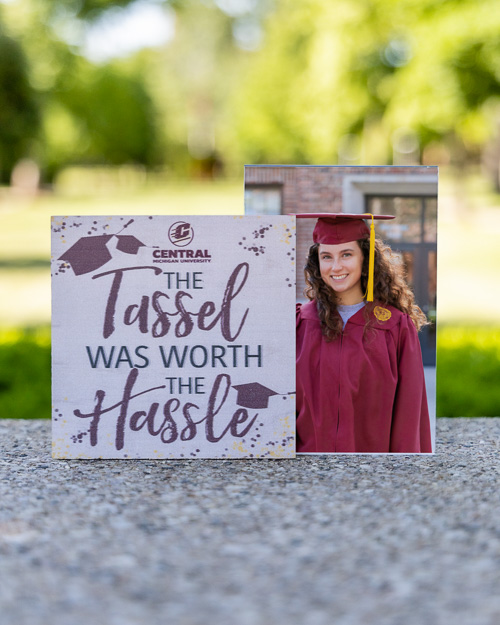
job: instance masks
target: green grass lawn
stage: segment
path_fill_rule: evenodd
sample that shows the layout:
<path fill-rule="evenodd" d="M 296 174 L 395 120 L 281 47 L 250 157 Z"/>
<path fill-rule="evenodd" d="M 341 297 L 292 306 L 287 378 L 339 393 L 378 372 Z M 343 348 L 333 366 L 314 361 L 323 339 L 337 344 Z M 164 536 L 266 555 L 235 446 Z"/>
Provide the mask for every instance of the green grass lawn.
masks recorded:
<path fill-rule="evenodd" d="M 244 213 L 243 192 L 243 181 L 222 181 L 220 182 L 199 182 L 171 183 L 160 186 L 150 185 L 135 187 L 128 191 L 111 189 L 106 192 L 82 195 L 58 194 L 44 194 L 34 197 L 23 197 L 10 194 L 4 189 L 0 197 L 0 263 L 17 259 L 50 259 L 50 215 L 139 215 L 150 214 L 193 215 L 231 215 Z"/>

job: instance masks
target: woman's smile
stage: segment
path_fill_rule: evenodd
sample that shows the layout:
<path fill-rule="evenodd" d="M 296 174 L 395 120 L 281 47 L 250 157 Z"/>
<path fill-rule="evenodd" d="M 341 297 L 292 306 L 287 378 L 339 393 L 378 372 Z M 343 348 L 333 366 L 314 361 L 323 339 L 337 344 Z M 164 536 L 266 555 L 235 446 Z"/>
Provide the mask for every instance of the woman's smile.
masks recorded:
<path fill-rule="evenodd" d="M 330 276 L 335 280 L 342 280 L 348 276 L 348 274 L 344 274 L 339 276 L 334 275 Z"/>

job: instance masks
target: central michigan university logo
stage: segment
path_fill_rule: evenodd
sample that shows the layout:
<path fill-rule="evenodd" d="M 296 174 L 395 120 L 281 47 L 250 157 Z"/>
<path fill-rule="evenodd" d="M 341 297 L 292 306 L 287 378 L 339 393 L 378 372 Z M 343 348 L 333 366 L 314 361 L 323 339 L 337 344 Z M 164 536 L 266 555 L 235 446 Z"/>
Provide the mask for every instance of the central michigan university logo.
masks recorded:
<path fill-rule="evenodd" d="M 178 247 L 184 247 L 188 245 L 192 241 L 194 237 L 194 233 L 193 229 L 189 223 L 180 221 L 175 223 L 169 228 L 168 235 L 169 239 L 172 244 Z"/>
<path fill-rule="evenodd" d="M 195 263 L 207 262 L 211 262 L 211 255 L 207 249 L 155 249 L 153 252 L 154 262 L 162 263 L 175 262 L 187 263 L 191 262 Z M 178 221 L 171 225 L 168 231 L 168 237 L 171 244 L 178 248 L 183 248 L 189 245 L 193 241 L 194 235 L 194 231 L 190 223 L 182 221 Z"/>

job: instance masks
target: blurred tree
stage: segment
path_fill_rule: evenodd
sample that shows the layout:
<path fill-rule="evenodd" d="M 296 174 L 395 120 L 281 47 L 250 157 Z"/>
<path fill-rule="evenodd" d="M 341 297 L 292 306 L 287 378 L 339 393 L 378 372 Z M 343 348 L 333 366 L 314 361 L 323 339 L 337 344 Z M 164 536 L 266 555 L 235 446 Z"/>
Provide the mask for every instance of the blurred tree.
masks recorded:
<path fill-rule="evenodd" d="M 317 0 L 277 0 L 276 9 L 266 23 L 264 45 L 256 55 L 245 85 L 235 96 L 233 146 L 241 151 L 241 158 L 257 162 L 271 161 L 332 162 L 342 161 L 342 145 L 359 146 L 358 162 L 371 163 L 390 162 L 398 140 L 403 150 L 414 136 L 422 150 L 436 141 L 449 143 L 457 158 L 467 158 L 475 154 L 488 138 L 494 120 L 499 114 L 500 78 L 500 6 L 496 0 L 382 0 L 338 0 L 328 3 Z"/>
<path fill-rule="evenodd" d="M 38 108 L 37 93 L 30 83 L 27 60 L 20 44 L 2 33 L 0 28 L 0 175 L 0 182 L 8 183 L 10 179 L 10 173 L 17 161 L 31 153 L 33 143 L 37 136 L 40 124 L 40 120 Z"/>
<path fill-rule="evenodd" d="M 48 0 L 50 4 L 54 5 L 56 9 L 62 6 L 67 7 L 68 10 L 72 10 L 77 17 L 88 19 L 96 18 L 111 8 L 119 7 L 123 7 L 130 4 L 135 0 Z"/>
<path fill-rule="evenodd" d="M 242 162 L 383 163 L 395 160 L 401 164 L 429 160 L 431 147 L 444 145 L 457 162 L 477 156 L 500 119 L 500 12 L 498 0 L 337 0 L 329 3 L 319 0 L 163 0 L 163 5 L 175 9 L 175 36 L 160 50 L 143 50 L 119 61 L 92 63 L 83 56 L 83 34 L 88 25 L 146 0 L 17 0 L 1 7 L 0 22 L 7 26 L 9 52 L 0 55 L 0 80 L 15 87 L 24 104 L 10 96 L 11 123 L 2 122 L 2 132 L 18 133 L 18 139 L 0 137 L 0 151 L 6 180 L 11 163 L 22 156 L 35 156 L 51 176 L 66 163 L 140 163 L 149 167 L 168 161 L 173 170 L 211 175 L 223 165 Z M 491 169 L 498 171 L 498 149 L 490 150 Z M 3 60 L 15 55 L 11 64 Z"/>
<path fill-rule="evenodd" d="M 124 61 L 93 64 L 83 57 L 77 44 L 82 25 L 77 18 L 77 11 L 94 19 L 105 8 L 130 3 L 123 0 L 112 2 L 98 1 L 74 2 L 70 0 L 18 0 L 2 8 L 0 22 L 11 36 L 0 39 L 0 86 L 3 99 L 0 114 L 0 153 L 3 181 L 8 182 L 13 165 L 22 157 L 31 156 L 40 164 L 49 181 L 64 165 L 78 163 L 96 163 L 107 164 L 138 163 L 150 168 L 162 162 L 162 132 L 154 101 L 145 85 L 141 64 Z"/>
<path fill-rule="evenodd" d="M 69 163 L 103 164 L 118 165 L 126 163 L 134 163 L 152 167 L 162 162 L 161 134 L 157 129 L 158 122 L 154 105 L 140 77 L 129 71 L 126 65 L 116 63 L 94 66 L 81 57 L 75 61 L 72 74 L 62 74 L 53 90 L 45 109 L 44 123 L 47 167 L 49 174 L 53 174 L 63 166 Z"/>
<path fill-rule="evenodd" d="M 90 24 L 96 24 L 112 15 L 117 16 L 129 5 L 145 5 L 147 0 L 16 0 L 5 7 L 5 20 L 10 32 L 27 59 L 26 75 L 36 99 L 42 124 L 34 156 L 50 179 L 67 163 L 102 163 L 115 164 L 134 162 L 150 167 L 168 161 L 169 167 L 178 172 L 210 176 L 221 169 L 221 138 L 224 134 L 230 92 L 238 86 L 244 62 L 258 43 L 260 17 L 270 0 L 164 0 L 163 4 L 176 10 L 176 36 L 161 50 L 143 50 L 119 61 L 92 63 L 83 56 L 85 37 Z"/>

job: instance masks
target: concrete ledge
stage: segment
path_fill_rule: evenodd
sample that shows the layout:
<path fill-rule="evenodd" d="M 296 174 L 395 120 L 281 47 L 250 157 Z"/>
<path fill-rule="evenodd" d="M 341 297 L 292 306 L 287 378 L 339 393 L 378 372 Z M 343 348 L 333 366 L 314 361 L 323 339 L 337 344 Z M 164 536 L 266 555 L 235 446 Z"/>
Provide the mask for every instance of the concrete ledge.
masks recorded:
<path fill-rule="evenodd" d="M 23 625 L 111 624 L 238 625 L 341 625 L 381 623 L 494 625 L 500 620 L 499 576 L 500 536 L 498 528 L 500 419 L 437 419 L 437 454 L 430 456 L 317 456 L 277 461 L 51 461 L 49 421 L 0 420 L 1 472 L 0 545 L 0 588 L 1 622 Z"/>

